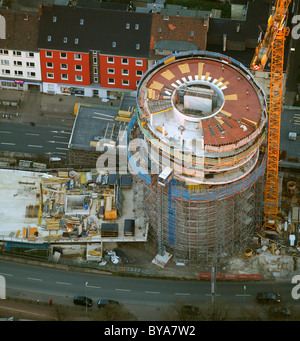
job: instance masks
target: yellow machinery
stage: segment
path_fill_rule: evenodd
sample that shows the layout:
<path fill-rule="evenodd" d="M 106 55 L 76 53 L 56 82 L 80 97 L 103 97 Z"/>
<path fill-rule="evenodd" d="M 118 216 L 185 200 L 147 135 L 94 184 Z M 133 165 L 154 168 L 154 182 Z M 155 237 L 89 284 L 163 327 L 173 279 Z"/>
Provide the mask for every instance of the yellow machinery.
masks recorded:
<path fill-rule="evenodd" d="M 284 44 L 286 36 L 289 34 L 289 30 L 285 25 L 287 17 L 287 11 L 291 0 L 277 0 L 269 19 L 267 29 L 264 37 L 257 47 L 251 63 L 250 68 L 257 71 L 263 71 L 263 70 L 271 53 L 271 71 L 270 92 L 269 115 L 268 140 L 267 165 L 265 188 L 265 199 L 264 214 L 265 218 L 264 229 L 271 230 L 277 230 L 277 224 L 278 203 L 279 187 L 279 182 L 278 171 L 280 144 L 280 130 L 282 103 L 282 90 L 283 74 L 284 52 Z"/>

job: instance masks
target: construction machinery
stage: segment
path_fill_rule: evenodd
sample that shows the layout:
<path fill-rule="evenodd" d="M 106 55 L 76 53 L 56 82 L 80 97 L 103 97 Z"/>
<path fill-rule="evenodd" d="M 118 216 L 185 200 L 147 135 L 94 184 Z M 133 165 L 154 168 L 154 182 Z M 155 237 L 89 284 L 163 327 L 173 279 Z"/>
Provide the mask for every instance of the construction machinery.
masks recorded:
<path fill-rule="evenodd" d="M 286 25 L 288 10 L 291 0 L 277 0 L 268 21 L 267 29 L 263 39 L 262 39 L 257 47 L 250 66 L 251 69 L 257 71 L 263 71 L 269 57 L 271 54 L 271 70 L 270 91 L 269 114 L 268 139 L 267 162 L 266 176 L 264 197 L 264 212 L 265 220 L 263 229 L 268 230 L 277 230 L 278 197 L 279 195 L 279 178 L 278 173 L 280 142 L 280 130 L 282 103 L 283 63 L 284 65 L 284 47 L 285 39 L 289 33 L 289 29 Z"/>

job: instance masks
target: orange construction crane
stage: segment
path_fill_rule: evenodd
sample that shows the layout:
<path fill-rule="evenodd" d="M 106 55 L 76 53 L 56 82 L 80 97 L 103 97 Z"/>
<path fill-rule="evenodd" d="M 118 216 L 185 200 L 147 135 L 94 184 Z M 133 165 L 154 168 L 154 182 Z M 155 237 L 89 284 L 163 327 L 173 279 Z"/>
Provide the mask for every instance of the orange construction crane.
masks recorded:
<path fill-rule="evenodd" d="M 285 27 L 288 8 L 291 0 L 277 0 L 276 4 L 273 8 L 272 13 L 269 18 L 266 32 L 264 38 L 260 42 L 256 49 L 255 54 L 251 63 L 250 68 L 257 71 L 263 71 L 263 70 L 271 53 L 271 70 L 270 91 L 269 114 L 268 139 L 267 163 L 265 189 L 264 196 L 265 196 L 264 215 L 265 216 L 264 229 L 269 230 L 277 230 L 278 199 L 279 193 L 279 180 L 278 173 L 280 142 L 280 131 L 282 104 L 283 62 L 284 64 L 284 45 L 286 36 L 289 34 L 289 28 Z"/>

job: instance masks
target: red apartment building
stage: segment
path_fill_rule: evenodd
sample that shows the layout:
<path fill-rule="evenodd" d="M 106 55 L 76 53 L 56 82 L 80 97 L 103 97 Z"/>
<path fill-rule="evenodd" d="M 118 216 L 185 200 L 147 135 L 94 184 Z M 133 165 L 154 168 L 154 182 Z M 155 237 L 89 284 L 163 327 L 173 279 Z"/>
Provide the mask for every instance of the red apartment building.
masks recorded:
<path fill-rule="evenodd" d="M 105 97 L 110 90 L 131 91 L 137 89 L 137 85 L 143 74 L 147 70 L 151 29 L 151 14 L 117 10 L 82 8 L 67 6 L 52 5 L 41 7 L 40 28 L 38 45 L 40 50 L 41 67 L 43 86 L 43 92 L 55 94 L 76 94 L 74 95 Z"/>

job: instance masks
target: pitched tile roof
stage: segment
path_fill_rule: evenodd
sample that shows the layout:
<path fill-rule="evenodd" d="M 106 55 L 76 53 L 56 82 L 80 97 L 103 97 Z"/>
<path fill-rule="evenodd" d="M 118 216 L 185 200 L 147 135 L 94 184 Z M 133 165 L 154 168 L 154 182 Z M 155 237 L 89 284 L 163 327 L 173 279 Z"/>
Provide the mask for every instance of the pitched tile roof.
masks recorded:
<path fill-rule="evenodd" d="M 206 50 L 206 39 L 208 27 L 208 19 L 206 27 L 205 25 L 204 27 L 205 19 L 201 18 L 186 17 L 176 16 L 166 16 L 159 14 L 152 14 L 152 24 L 149 59 L 161 59 L 161 56 L 155 56 L 154 50 L 156 42 L 163 40 L 183 41 L 192 43 L 197 46 L 198 50 Z"/>
<path fill-rule="evenodd" d="M 5 26 L 6 30 L 5 35 L 6 39 L 0 39 L 0 48 L 6 49 L 28 51 L 38 51 L 38 45 L 37 43 L 38 39 L 39 17 L 37 14 L 30 13 L 30 14 L 8 11 L 10 10 L 4 10 L 0 9 L 0 15 L 5 18 Z"/>
<path fill-rule="evenodd" d="M 91 50 L 100 50 L 102 54 L 107 54 L 123 56 L 147 58 L 149 53 L 149 47 L 151 27 L 151 16 L 150 14 L 102 9 L 96 9 L 59 6 L 43 6 L 40 24 L 40 31 L 38 43 L 39 48 L 46 49 L 69 51 L 87 52 Z"/>

